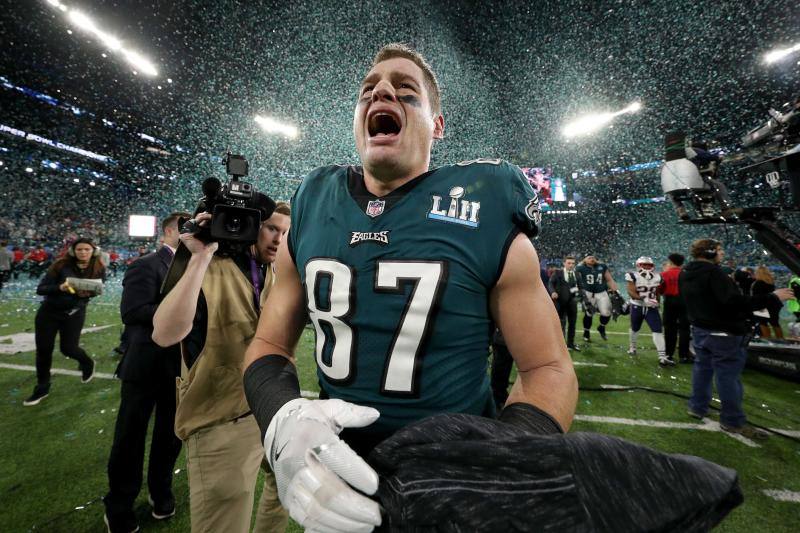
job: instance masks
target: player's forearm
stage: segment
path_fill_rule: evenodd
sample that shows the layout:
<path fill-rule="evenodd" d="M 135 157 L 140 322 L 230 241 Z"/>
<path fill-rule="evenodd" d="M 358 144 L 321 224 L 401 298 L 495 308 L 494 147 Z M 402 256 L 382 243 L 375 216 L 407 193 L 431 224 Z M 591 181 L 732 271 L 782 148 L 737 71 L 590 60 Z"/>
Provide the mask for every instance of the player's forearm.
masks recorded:
<path fill-rule="evenodd" d="M 639 300 L 643 299 L 641 297 L 636 290 L 635 287 L 632 287 L 632 284 L 628 284 L 627 288 L 627 292 L 630 298 L 635 300 Z"/>
<path fill-rule="evenodd" d="M 295 359 L 293 355 L 294 349 L 287 346 L 283 346 L 266 340 L 262 338 L 255 337 L 251 342 L 246 351 L 245 355 L 243 369 L 246 370 L 255 361 L 267 355 L 278 355 L 289 359 L 294 365 Z"/>
<path fill-rule="evenodd" d="M 525 371 L 520 371 L 509 395 L 506 405 L 519 402 L 531 404 L 546 412 L 557 421 L 565 432 L 569 430 L 573 419 L 578 398 L 578 381 L 571 363 L 567 362 L 561 363 L 555 362 L 548 365 Z"/>
<path fill-rule="evenodd" d="M 153 318 L 153 331 L 152 338 L 155 343 L 163 347 L 172 346 L 182 340 L 190 333 L 204 276 L 212 257 L 198 254 L 192 256 L 188 262 L 186 270 L 178 282 L 160 304 Z"/>
<path fill-rule="evenodd" d="M 295 363 L 294 353 L 305 323 L 305 314 L 300 306 L 301 302 L 300 298 L 290 292 L 285 291 L 281 294 L 283 287 L 279 287 L 271 293 L 265 303 L 255 335 L 246 351 L 243 369 L 246 370 L 253 362 L 266 355 L 280 355 Z"/>

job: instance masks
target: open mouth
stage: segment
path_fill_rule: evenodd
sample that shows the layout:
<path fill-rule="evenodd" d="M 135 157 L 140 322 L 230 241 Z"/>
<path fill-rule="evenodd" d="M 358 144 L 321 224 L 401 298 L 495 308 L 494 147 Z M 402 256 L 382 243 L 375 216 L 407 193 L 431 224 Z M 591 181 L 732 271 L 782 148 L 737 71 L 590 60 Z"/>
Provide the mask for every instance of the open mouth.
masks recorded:
<path fill-rule="evenodd" d="M 399 134 L 401 130 L 401 125 L 398 117 L 387 112 L 380 111 L 371 115 L 367 123 L 369 138 L 380 137 L 388 137 Z"/>

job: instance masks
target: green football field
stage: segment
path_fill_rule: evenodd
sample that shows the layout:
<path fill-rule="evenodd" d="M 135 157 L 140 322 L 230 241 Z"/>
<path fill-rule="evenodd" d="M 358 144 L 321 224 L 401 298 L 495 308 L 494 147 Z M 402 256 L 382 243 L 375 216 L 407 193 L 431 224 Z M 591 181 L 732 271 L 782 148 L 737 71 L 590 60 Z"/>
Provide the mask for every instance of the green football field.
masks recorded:
<path fill-rule="evenodd" d="M 111 280 L 109 292 L 91 303 L 85 328 L 100 328 L 82 335 L 82 344 L 97 363 L 98 378 L 84 385 L 76 375 L 54 375 L 50 396 L 36 407 L 21 406 L 35 384 L 33 341 L 33 321 L 37 306 L 32 281 L 19 280 L 0 293 L 0 511 L 0 531 L 104 532 L 102 497 L 107 489 L 106 465 L 119 401 L 119 382 L 110 378 L 118 362 L 111 349 L 118 344 L 121 325 L 118 313 L 119 280 Z M 718 430 L 716 415 L 700 424 L 687 416 L 684 396 L 690 392 L 691 368 L 686 365 L 661 370 L 648 333 L 641 333 L 638 357 L 627 356 L 627 318 L 611 324 L 609 339 L 606 343 L 594 332 L 592 343 L 573 356 L 582 390 L 572 431 L 594 431 L 621 437 L 667 452 L 697 455 L 737 470 L 746 500 L 717 529 L 722 532 L 797 531 L 800 514 L 800 385 L 751 370 L 744 371 L 745 410 L 753 424 L 792 432 L 793 438 L 775 435 L 763 443 L 738 440 Z M 161 524 L 149 517 L 145 485 L 136 505 L 140 523 L 144 531 L 189 531 L 188 494 L 184 456 L 180 457 L 176 466 L 174 489 L 178 504 L 177 516 Z M 298 355 L 302 389 L 317 391 L 313 357 L 313 332 L 304 332 Z M 76 370 L 76 362 L 54 355 L 55 369 Z M 613 390 L 608 385 L 653 388 L 659 392 L 637 389 Z M 652 501 L 653 514 L 659 511 L 659 501 Z M 301 531 L 295 524 L 289 531 Z"/>

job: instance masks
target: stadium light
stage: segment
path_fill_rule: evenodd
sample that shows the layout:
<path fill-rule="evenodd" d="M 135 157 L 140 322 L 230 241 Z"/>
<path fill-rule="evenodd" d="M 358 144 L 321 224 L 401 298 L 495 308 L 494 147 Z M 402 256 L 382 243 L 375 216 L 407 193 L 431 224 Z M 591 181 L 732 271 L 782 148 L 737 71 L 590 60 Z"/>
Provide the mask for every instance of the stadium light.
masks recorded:
<path fill-rule="evenodd" d="M 294 126 L 286 124 L 283 124 L 271 118 L 256 115 L 255 120 L 264 131 L 268 133 L 274 133 L 281 134 L 293 139 L 298 136 L 298 129 Z"/>
<path fill-rule="evenodd" d="M 129 215 L 129 236 L 134 237 L 140 237 L 151 238 L 155 236 L 156 219 L 155 216 L 145 215 Z"/>
<path fill-rule="evenodd" d="M 76 9 L 69 9 L 58 0 L 47 0 L 49 4 L 59 8 L 63 11 L 68 11 L 67 18 L 75 27 L 92 35 L 104 46 L 109 50 L 121 55 L 134 67 L 135 71 L 144 73 L 149 76 L 157 76 L 158 72 L 155 66 L 152 62 L 136 51 L 124 48 L 121 40 L 98 27 L 94 21 L 88 16 L 82 12 Z M 107 57 L 104 53 L 102 57 Z"/>
<path fill-rule="evenodd" d="M 67 7 L 58 0 L 47 0 L 48 4 L 61 10 L 62 11 L 67 11 Z"/>
<path fill-rule="evenodd" d="M 768 64 L 774 63 L 781 60 L 795 52 L 800 51 L 800 43 L 795 44 L 795 45 L 788 48 L 781 49 L 777 49 L 765 54 L 764 58 L 764 62 Z"/>
<path fill-rule="evenodd" d="M 638 112 L 643 108 L 641 102 L 634 102 L 623 109 L 615 112 L 609 112 L 586 115 L 569 123 L 562 128 L 562 134 L 566 137 L 572 137 L 582 135 L 587 135 L 596 132 L 612 122 L 619 115 Z"/>

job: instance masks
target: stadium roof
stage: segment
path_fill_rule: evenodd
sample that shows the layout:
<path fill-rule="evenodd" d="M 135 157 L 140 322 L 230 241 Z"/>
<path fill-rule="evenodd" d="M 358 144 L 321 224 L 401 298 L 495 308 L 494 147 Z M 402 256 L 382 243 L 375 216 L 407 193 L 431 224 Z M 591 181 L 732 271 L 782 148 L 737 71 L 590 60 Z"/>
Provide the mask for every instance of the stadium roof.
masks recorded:
<path fill-rule="evenodd" d="M 0 74 L 44 92 L 74 97 L 97 113 L 134 121 L 152 134 L 183 140 L 218 152 L 231 145 L 265 165 L 300 173 L 317 164 L 356 160 L 351 131 L 354 92 L 374 52 L 386 42 L 403 41 L 419 47 L 437 71 L 443 88 L 446 139 L 436 147 L 435 160 L 450 161 L 478 157 L 504 157 L 520 163 L 563 166 L 622 165 L 660 157 L 662 131 L 678 127 L 699 136 L 731 143 L 765 116 L 765 111 L 799 94 L 800 53 L 771 64 L 763 62 L 764 54 L 776 47 L 790 47 L 800 40 L 800 12 L 792 0 L 768 2 L 732 1 L 709 4 L 683 0 L 675 2 L 483 2 L 479 3 L 326 1 L 320 2 L 144 1 L 83 0 L 77 8 L 104 30 L 152 61 L 159 75 L 148 77 L 108 50 L 108 42 L 77 28 L 50 2 L 14 2 L 0 14 L 0 30 L 4 37 Z M 642 112 L 621 117 L 599 135 L 566 141 L 559 133 L 564 123 L 585 113 L 617 110 L 635 101 L 645 103 Z M 265 135 L 252 118 L 260 113 L 298 126 L 301 134 L 297 140 Z"/>

